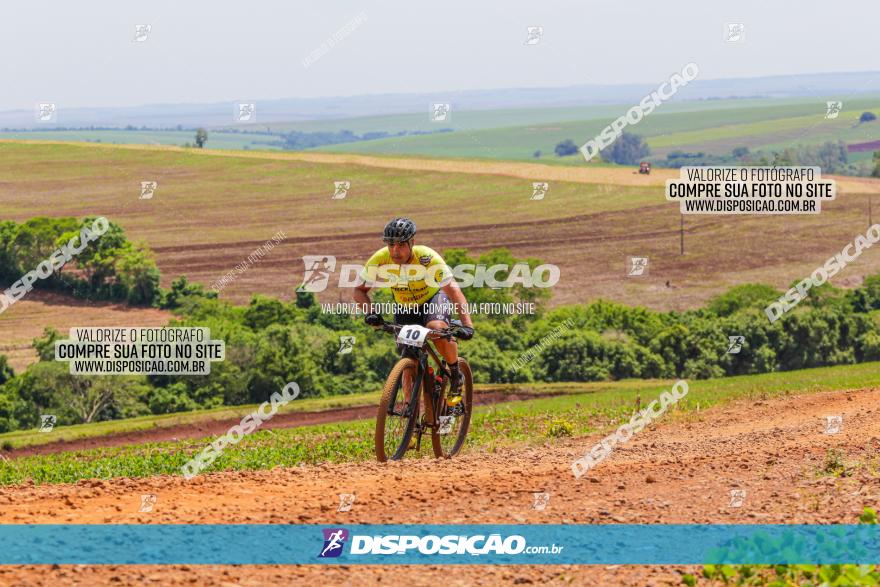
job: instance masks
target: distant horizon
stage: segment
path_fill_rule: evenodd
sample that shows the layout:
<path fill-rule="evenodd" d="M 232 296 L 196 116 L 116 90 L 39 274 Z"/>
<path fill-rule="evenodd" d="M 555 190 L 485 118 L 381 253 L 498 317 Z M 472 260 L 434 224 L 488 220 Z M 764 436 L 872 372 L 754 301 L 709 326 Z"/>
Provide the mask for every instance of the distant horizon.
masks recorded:
<path fill-rule="evenodd" d="M 254 103 L 265 103 L 291 101 L 300 101 L 318 102 L 326 100 L 352 99 L 362 97 L 371 97 L 420 95 L 434 93 L 441 97 L 453 94 L 505 92 L 520 90 L 528 91 L 543 90 L 563 90 L 569 88 L 595 87 L 600 88 L 648 87 L 660 83 L 657 79 L 643 82 L 617 83 L 588 83 L 561 85 L 527 86 L 517 86 L 486 88 L 474 88 L 454 90 L 420 91 L 368 92 L 352 94 L 342 94 L 306 97 L 302 96 L 288 96 L 272 98 L 253 98 Z M 191 101 L 170 100 L 165 102 L 148 102 L 130 105 L 109 105 L 105 106 L 89 105 L 69 106 L 67 110 L 78 110 L 133 109 L 159 107 L 217 106 L 231 104 L 242 100 Z M 880 74 L 879 70 L 833 71 L 802 73 L 785 73 L 751 76 L 724 77 L 704 79 L 698 79 L 693 83 L 702 84 L 713 82 L 729 82 L 741 80 L 764 80 L 776 78 L 791 78 L 817 76 L 835 76 Z M 677 97 L 682 101 L 698 101 L 720 99 L 769 99 L 773 96 L 751 95 L 738 96 L 731 95 L 706 98 L 689 98 L 685 96 Z M 33 108 L 13 108 L 11 109 L 0 109 L 0 113 L 31 112 Z M 880 78 L 876 89 L 862 92 L 868 94 L 875 92 L 880 95 Z M 788 96 L 793 99 L 799 96 Z M 596 104 L 583 104 L 587 106 Z M 520 107 L 509 107 L 515 109 Z"/>

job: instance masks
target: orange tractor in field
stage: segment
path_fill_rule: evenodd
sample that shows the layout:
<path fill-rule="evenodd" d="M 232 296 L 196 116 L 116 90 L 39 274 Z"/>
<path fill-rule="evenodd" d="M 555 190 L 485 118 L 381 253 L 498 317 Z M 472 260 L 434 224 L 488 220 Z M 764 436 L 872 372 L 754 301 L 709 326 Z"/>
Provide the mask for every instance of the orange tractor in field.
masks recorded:
<path fill-rule="evenodd" d="M 651 170 L 651 164 L 648 162 L 642 162 L 640 163 L 639 172 L 641 174 L 650 174 Z"/>

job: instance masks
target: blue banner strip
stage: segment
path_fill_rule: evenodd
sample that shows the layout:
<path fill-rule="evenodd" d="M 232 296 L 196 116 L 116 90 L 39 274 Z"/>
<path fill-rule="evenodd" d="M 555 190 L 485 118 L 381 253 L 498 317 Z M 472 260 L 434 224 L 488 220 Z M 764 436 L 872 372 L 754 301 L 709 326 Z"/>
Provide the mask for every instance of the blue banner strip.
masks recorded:
<path fill-rule="evenodd" d="M 0 564 L 458 564 L 777 564 L 880 564 L 880 525 L 425 525 L 165 525 L 20 525 L 0 524 Z"/>

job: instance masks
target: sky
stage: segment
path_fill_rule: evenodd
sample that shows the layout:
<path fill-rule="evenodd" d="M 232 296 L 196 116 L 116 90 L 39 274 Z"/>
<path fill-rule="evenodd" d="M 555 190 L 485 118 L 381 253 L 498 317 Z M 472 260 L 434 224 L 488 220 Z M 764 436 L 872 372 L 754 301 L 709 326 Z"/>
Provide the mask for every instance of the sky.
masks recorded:
<path fill-rule="evenodd" d="M 690 61 L 698 63 L 701 79 L 880 70 L 876 40 L 880 3 L 875 0 L 800 1 L 743 0 L 720 2 L 685 0 L 612 2 L 536 0 L 414 2 L 410 0 L 307 2 L 205 0 L 95 1 L 49 2 L 18 2 L 0 18 L 0 77 L 3 81 L 0 110 L 33 109 L 35 102 L 54 102 L 68 107 L 135 106 L 142 104 L 223 102 L 283 98 L 532 87 L 560 87 L 585 84 L 658 83 Z M 348 31 L 313 63 L 302 62 L 348 24 Z M 744 24 L 742 42 L 725 41 L 727 23 Z M 543 26 L 543 36 L 538 44 L 526 44 L 527 26 Z M 151 30 L 144 42 L 134 41 L 136 24 L 150 24 Z"/>

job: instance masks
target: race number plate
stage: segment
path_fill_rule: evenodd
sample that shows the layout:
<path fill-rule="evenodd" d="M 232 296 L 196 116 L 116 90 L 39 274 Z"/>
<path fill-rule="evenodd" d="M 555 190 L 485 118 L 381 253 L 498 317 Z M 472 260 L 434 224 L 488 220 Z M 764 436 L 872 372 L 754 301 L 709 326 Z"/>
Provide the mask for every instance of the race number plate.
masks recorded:
<path fill-rule="evenodd" d="M 423 347 L 427 336 L 431 331 L 430 329 L 417 325 L 405 325 L 400 331 L 397 338 L 397 341 L 402 344 L 417 347 Z"/>

